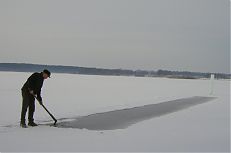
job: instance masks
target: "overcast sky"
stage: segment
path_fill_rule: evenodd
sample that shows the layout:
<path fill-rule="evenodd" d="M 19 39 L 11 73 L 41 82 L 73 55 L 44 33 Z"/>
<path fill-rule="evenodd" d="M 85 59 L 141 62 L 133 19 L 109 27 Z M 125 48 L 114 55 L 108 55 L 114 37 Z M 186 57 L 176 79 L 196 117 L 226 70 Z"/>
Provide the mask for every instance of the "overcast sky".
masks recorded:
<path fill-rule="evenodd" d="M 159 69 L 196 71 L 205 72 L 219 72 L 230 73 L 230 41 L 229 37 L 230 33 L 230 7 L 229 0 L 0 0 L 0 62 L 16 62 L 46 64 L 83 66 L 92 67 L 134 69 L 156 70 Z"/>

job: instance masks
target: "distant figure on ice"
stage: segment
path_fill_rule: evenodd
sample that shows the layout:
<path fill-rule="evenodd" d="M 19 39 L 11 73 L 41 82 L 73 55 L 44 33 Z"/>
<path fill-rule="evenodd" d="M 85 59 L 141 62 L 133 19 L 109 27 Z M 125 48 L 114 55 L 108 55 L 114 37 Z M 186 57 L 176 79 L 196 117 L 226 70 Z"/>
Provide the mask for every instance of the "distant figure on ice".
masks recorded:
<path fill-rule="evenodd" d="M 42 104 L 41 89 L 43 85 L 43 81 L 49 77 L 50 77 L 51 74 L 50 71 L 49 71 L 45 69 L 43 72 L 39 73 L 34 73 L 28 78 L 26 82 L 23 86 L 21 90 L 22 90 L 22 98 L 23 98 L 22 102 L 21 119 L 20 126 L 24 128 L 27 128 L 26 121 L 25 123 L 25 118 L 28 107 L 29 107 L 28 120 L 28 126 L 38 126 L 36 125 L 38 124 L 34 123 L 34 119 L 33 117 L 35 109 L 35 96 L 37 96 L 37 98 L 40 104 Z"/>

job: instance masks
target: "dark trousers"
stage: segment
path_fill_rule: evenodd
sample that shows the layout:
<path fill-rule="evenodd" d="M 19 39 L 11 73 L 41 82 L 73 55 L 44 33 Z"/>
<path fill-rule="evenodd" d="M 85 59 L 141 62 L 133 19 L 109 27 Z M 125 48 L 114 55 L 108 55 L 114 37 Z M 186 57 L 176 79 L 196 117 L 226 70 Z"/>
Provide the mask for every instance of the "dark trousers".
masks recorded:
<path fill-rule="evenodd" d="M 34 96 L 29 93 L 29 91 L 26 91 L 22 90 L 22 100 L 23 98 L 22 103 L 21 118 L 21 123 L 25 123 L 25 118 L 28 107 L 29 107 L 28 120 L 29 122 L 33 122 L 34 121 L 33 114 L 34 116 L 35 106 L 35 100 Z"/>

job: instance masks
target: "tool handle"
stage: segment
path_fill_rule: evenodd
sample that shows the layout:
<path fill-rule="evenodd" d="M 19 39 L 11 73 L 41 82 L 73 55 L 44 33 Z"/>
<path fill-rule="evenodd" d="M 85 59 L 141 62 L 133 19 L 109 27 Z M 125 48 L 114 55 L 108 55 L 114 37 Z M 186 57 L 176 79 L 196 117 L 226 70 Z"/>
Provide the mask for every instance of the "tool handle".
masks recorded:
<path fill-rule="evenodd" d="M 49 111 L 41 102 L 40 106 L 41 105 L 52 118 L 55 122 L 54 125 L 56 124 L 57 120 Z M 34 96 L 37 100 L 38 101 L 39 101 L 37 97 L 38 96 Z"/>
<path fill-rule="evenodd" d="M 43 104 L 40 105 L 47 111 L 47 112 L 52 118 L 55 122 L 57 122 L 56 118 L 53 116 Z"/>

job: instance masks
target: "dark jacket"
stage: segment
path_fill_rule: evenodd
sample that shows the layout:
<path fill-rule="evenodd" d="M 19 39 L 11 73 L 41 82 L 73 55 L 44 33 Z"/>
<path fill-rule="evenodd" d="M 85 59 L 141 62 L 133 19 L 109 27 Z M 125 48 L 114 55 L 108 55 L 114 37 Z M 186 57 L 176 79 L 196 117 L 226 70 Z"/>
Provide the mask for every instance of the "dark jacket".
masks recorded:
<path fill-rule="evenodd" d="M 24 85 L 23 84 L 22 91 L 28 92 L 29 94 L 29 91 L 33 90 L 34 94 L 36 94 L 38 99 L 41 101 L 42 101 L 41 92 L 41 87 L 42 89 L 44 79 L 43 76 L 42 72 L 40 73 L 36 73 L 38 72 L 34 73 L 29 77 Z"/>

